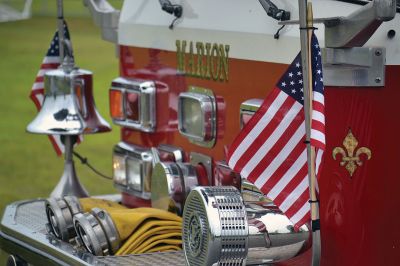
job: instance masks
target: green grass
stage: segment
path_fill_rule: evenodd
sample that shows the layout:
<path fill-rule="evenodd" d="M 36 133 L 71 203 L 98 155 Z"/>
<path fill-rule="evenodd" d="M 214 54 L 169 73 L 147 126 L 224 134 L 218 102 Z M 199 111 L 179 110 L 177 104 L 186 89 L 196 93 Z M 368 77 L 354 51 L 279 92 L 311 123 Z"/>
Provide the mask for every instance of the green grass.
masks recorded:
<path fill-rule="evenodd" d="M 57 183 L 62 173 L 63 167 L 63 158 L 57 157 L 46 135 L 34 135 L 25 132 L 27 124 L 36 116 L 36 110 L 34 105 L 28 97 L 36 74 L 56 27 L 55 18 L 41 17 L 28 20 L 8 23 L 0 23 L 0 118 L 0 213 L 5 206 L 14 201 L 39 197 L 47 197 Z M 97 107 L 104 118 L 110 122 L 108 107 L 108 88 L 110 81 L 118 75 L 118 62 L 115 56 L 115 45 L 101 40 L 100 31 L 93 24 L 90 18 L 75 18 L 67 19 L 69 24 L 76 62 L 81 68 L 88 69 L 94 72 L 94 91 Z M 94 135 L 86 135 L 84 141 L 76 150 L 88 158 L 91 163 L 102 172 L 111 175 L 111 154 L 113 145 L 119 141 L 119 128 L 114 126 L 112 132 Z M 112 182 L 97 176 L 86 167 L 76 162 L 77 173 L 81 181 L 91 194 L 115 193 Z"/>

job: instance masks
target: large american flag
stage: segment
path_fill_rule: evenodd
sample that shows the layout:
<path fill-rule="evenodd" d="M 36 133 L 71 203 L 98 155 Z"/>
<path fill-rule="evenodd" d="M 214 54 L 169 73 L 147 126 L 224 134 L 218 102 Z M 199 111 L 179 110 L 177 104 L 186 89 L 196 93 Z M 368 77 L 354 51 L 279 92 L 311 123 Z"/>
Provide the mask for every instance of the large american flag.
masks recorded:
<path fill-rule="evenodd" d="M 38 72 L 34 83 L 31 90 L 30 97 L 36 106 L 38 111 L 40 111 L 44 98 L 44 77 L 45 73 L 51 70 L 57 69 L 60 64 L 60 53 L 59 46 L 58 29 L 54 35 L 51 42 L 49 47 Z M 62 143 L 59 135 L 50 135 L 49 138 L 56 152 L 60 157 L 64 151 L 64 146 Z M 64 20 L 64 37 L 69 40 L 70 36 L 66 22 Z"/>
<path fill-rule="evenodd" d="M 296 229 L 310 220 L 309 187 L 304 112 L 304 100 L 301 57 L 299 53 L 272 91 L 264 101 L 259 109 L 248 122 L 233 142 L 228 152 L 228 162 L 230 167 L 252 182 L 276 204 L 288 217 L 294 224 Z M 311 136 L 310 143 L 316 148 L 316 167 L 317 175 L 320 171 L 321 163 L 325 142 L 324 92 L 321 59 L 321 53 L 316 36 L 313 34 L 311 44 L 313 90 Z"/>

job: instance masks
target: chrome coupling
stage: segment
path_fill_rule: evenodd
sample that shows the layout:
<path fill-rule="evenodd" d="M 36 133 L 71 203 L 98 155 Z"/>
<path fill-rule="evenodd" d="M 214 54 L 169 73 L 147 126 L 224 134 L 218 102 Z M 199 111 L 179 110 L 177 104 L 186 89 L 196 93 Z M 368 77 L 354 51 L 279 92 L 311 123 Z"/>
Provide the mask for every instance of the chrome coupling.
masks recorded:
<path fill-rule="evenodd" d="M 73 218 L 73 223 L 76 232 L 79 238 L 87 250 L 94 255 L 99 256 L 113 255 L 119 249 L 120 245 L 120 239 L 119 234 L 112 219 L 108 212 L 102 209 L 98 208 L 93 208 L 90 212 L 86 213 L 80 213 L 76 214 Z"/>
<path fill-rule="evenodd" d="M 82 212 L 82 208 L 80 203 L 77 197 L 73 196 L 66 196 L 60 199 L 49 198 L 45 202 L 46 215 L 50 226 L 51 231 L 53 232 L 56 237 L 64 241 L 70 242 L 71 240 L 75 238 L 76 234 L 73 223 L 73 217 L 74 215 Z"/>

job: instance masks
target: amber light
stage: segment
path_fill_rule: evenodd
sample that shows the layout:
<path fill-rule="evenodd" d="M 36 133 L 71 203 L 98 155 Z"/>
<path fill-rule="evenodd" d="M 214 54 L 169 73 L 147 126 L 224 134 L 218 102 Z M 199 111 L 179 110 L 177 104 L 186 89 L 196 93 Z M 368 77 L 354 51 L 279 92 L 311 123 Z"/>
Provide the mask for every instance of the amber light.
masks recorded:
<path fill-rule="evenodd" d="M 119 90 L 112 89 L 109 91 L 110 107 L 110 113 L 112 118 L 115 119 L 120 119 L 120 120 L 124 119 L 123 98 L 124 97 L 123 92 Z"/>

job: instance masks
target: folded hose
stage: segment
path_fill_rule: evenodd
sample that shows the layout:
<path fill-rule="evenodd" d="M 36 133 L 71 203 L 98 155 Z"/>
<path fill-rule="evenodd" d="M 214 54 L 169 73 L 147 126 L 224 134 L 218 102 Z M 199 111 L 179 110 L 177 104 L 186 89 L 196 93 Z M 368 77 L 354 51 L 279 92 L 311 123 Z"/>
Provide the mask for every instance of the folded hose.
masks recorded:
<path fill-rule="evenodd" d="M 121 209 L 114 209 L 106 211 L 98 208 L 93 208 L 90 213 L 80 214 L 76 214 L 73 219 L 74 225 L 77 233 L 88 251 L 95 255 L 122 255 L 143 253 L 152 251 L 169 250 L 177 250 L 181 248 L 182 240 L 182 218 L 176 215 L 162 210 L 151 208 Z"/>
<path fill-rule="evenodd" d="M 102 199 L 92 198 L 85 198 L 77 199 L 76 197 L 68 196 L 61 199 L 48 199 L 46 202 L 46 211 L 52 230 L 56 236 L 66 241 L 73 241 L 77 235 L 88 251 L 95 255 L 122 255 L 166 251 L 175 251 L 181 249 L 182 240 L 182 218 L 169 212 L 152 208 L 143 208 L 129 209 L 115 202 Z"/>

